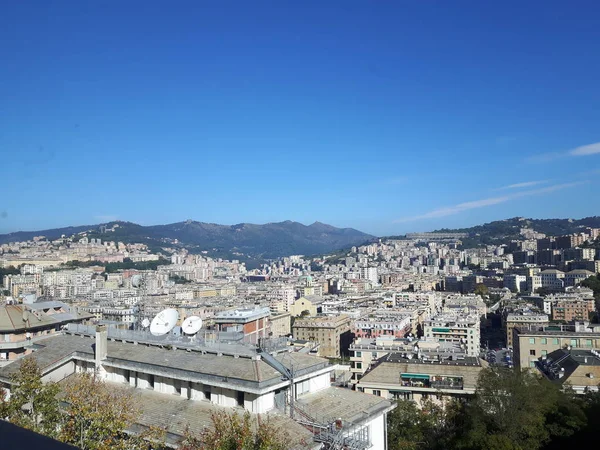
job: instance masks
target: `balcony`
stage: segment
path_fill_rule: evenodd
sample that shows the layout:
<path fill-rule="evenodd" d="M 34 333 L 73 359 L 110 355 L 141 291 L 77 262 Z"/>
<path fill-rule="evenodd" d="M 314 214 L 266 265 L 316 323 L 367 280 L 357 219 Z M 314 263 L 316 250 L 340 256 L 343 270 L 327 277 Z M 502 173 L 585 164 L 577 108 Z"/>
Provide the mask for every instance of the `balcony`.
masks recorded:
<path fill-rule="evenodd" d="M 431 381 L 430 383 L 430 387 L 434 389 L 447 390 L 463 390 L 464 387 L 462 382 L 454 382 L 445 380 L 443 381 Z"/>

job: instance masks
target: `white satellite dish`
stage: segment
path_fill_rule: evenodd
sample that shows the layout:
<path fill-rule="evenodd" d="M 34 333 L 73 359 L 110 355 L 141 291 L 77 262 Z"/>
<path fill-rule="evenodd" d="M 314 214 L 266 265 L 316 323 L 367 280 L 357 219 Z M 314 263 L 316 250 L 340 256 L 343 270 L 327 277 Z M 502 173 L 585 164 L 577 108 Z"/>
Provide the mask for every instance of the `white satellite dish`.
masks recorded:
<path fill-rule="evenodd" d="M 144 318 L 142 322 L 142 326 L 143 328 L 147 328 L 150 326 L 150 322 L 149 319 L 145 318 Z"/>
<path fill-rule="evenodd" d="M 131 277 L 131 283 L 132 287 L 137 288 L 141 287 L 143 280 L 141 275 L 140 274 L 136 274 Z"/>
<path fill-rule="evenodd" d="M 189 335 L 193 335 L 197 333 L 201 328 L 203 323 L 201 318 L 197 316 L 191 316 L 186 318 L 183 323 L 181 328 L 184 334 Z"/>
<path fill-rule="evenodd" d="M 179 318 L 179 314 L 177 310 L 170 308 L 162 311 L 155 316 L 150 325 L 150 331 L 152 335 L 157 336 L 163 335 L 169 333 L 175 326 Z"/>

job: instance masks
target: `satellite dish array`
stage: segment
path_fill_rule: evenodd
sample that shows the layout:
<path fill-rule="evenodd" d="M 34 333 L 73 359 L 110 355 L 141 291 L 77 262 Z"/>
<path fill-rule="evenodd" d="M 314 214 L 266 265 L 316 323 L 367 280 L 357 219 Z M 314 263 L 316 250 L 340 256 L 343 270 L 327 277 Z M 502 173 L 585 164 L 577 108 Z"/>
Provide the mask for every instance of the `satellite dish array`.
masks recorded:
<path fill-rule="evenodd" d="M 197 316 L 191 316 L 187 318 L 183 321 L 182 327 L 182 332 L 186 335 L 190 336 L 191 335 L 195 335 L 202 327 L 203 323 L 201 318 Z"/>
<path fill-rule="evenodd" d="M 177 310 L 170 308 L 162 311 L 157 314 L 152 321 L 150 325 L 150 330 L 151 334 L 155 336 L 159 336 L 164 335 L 170 332 L 175 326 L 179 318 L 179 314 Z"/>
<path fill-rule="evenodd" d="M 172 308 L 168 308 L 158 313 L 151 322 L 147 319 L 142 320 L 142 327 L 145 329 L 149 328 L 152 335 L 157 336 L 161 336 L 173 331 L 179 319 L 179 314 L 177 310 Z M 191 337 L 197 334 L 202 327 L 203 323 L 201 318 L 197 316 L 190 316 L 184 320 L 180 328 L 182 333 L 187 336 Z"/>

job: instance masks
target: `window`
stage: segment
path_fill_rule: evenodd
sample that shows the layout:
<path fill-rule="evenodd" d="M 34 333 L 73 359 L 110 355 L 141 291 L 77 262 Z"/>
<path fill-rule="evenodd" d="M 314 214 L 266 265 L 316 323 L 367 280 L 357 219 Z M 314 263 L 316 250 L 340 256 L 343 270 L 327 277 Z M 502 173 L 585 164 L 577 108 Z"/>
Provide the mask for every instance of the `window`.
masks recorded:
<path fill-rule="evenodd" d="M 530 354 L 531 356 L 535 356 L 536 355 L 536 351 L 532 349 L 531 351 L 530 349 Z"/>
<path fill-rule="evenodd" d="M 379 390 L 373 390 L 373 395 L 380 396 L 381 396 L 381 391 Z"/>
<path fill-rule="evenodd" d="M 356 364 L 356 368 L 358 369 L 362 369 L 362 364 L 361 362 L 357 362 Z"/>
<path fill-rule="evenodd" d="M 586 345 L 587 347 L 591 347 L 592 345 L 592 340 L 590 339 L 586 339 Z"/>
<path fill-rule="evenodd" d="M 529 338 L 529 343 L 531 344 L 535 344 L 535 338 Z"/>
<path fill-rule="evenodd" d="M 547 344 L 547 340 L 546 338 L 542 338 L 541 340 L 541 344 L 545 345 Z"/>
<path fill-rule="evenodd" d="M 542 356 L 546 356 L 547 354 L 547 350 L 542 350 L 541 353 Z"/>
<path fill-rule="evenodd" d="M 244 392 L 242 391 L 237 391 L 237 405 L 243 407 L 244 405 Z"/>
<path fill-rule="evenodd" d="M 203 392 L 204 394 L 205 399 L 209 401 L 211 400 L 211 391 L 209 390 Z"/>
<path fill-rule="evenodd" d="M 355 352 L 355 357 L 360 357 L 362 356 L 362 352 L 358 351 Z"/>
<path fill-rule="evenodd" d="M 535 362 L 533 361 L 530 362 L 530 367 L 533 368 L 535 367 Z"/>
<path fill-rule="evenodd" d="M 578 345 L 578 339 L 571 339 L 570 341 L 570 345 L 573 347 L 577 347 Z"/>
<path fill-rule="evenodd" d="M 559 345 L 559 340 L 558 338 L 554 338 L 553 341 L 553 345 Z"/>

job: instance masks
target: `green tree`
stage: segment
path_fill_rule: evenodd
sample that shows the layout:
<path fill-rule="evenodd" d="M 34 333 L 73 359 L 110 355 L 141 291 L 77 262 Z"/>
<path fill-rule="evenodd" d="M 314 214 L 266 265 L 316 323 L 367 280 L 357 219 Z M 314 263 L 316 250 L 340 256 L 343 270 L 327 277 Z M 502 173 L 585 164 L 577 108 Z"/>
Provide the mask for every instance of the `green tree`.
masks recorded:
<path fill-rule="evenodd" d="M 422 401 L 420 406 L 409 400 L 399 400 L 396 407 L 388 416 L 388 449 L 394 450 L 439 449 L 449 449 L 457 429 L 461 427 L 463 408 L 461 402 L 452 400 L 442 404 L 428 400 Z"/>
<path fill-rule="evenodd" d="M 577 405 L 572 398 L 563 393 L 558 386 L 530 371 L 517 372 L 501 368 L 489 368 L 481 371 L 475 398 L 466 408 L 466 427 L 455 445 L 457 448 L 480 449 L 527 449 L 535 450 L 541 448 L 555 436 L 569 435 L 585 424 Z M 564 421 L 566 415 L 574 415 L 568 422 Z"/>
<path fill-rule="evenodd" d="M 60 416 L 59 403 L 57 396 L 60 389 L 56 383 L 43 383 L 41 371 L 35 359 L 30 356 L 22 360 L 19 370 L 11 376 L 11 394 L 3 409 L 9 421 L 17 425 L 54 438 L 56 434 Z"/>
<path fill-rule="evenodd" d="M 596 274 L 596 275 L 591 276 L 580 283 L 581 286 L 589 288 L 593 290 L 595 296 L 600 296 L 600 274 Z"/>
<path fill-rule="evenodd" d="M 9 411 L 8 406 L 7 393 L 5 389 L 1 387 L 0 388 L 0 420 L 2 420 L 8 417 Z"/>
<path fill-rule="evenodd" d="M 255 422 L 247 411 L 243 416 L 236 413 L 230 414 L 223 412 L 216 412 L 211 417 L 212 426 L 206 429 L 199 437 L 195 436 L 187 429 L 184 437 L 179 446 L 179 450 L 198 450 L 202 449 L 221 450 L 285 450 L 289 448 L 289 440 L 286 432 L 277 428 L 270 419 L 263 420 L 259 415 Z"/>
<path fill-rule="evenodd" d="M 475 288 L 474 293 L 483 297 L 489 295 L 489 292 L 488 287 L 481 283 L 479 283 L 475 285 Z"/>
<path fill-rule="evenodd" d="M 111 388 L 98 378 L 88 373 L 77 374 L 68 381 L 65 388 L 64 399 L 66 405 L 59 437 L 61 441 L 74 445 L 83 450 L 137 450 L 148 449 L 148 441 L 162 440 L 162 430 L 156 430 L 152 429 L 137 435 L 130 435 L 125 432 L 135 421 L 139 416 L 139 410 L 135 407 L 133 395 L 128 391 Z"/>

